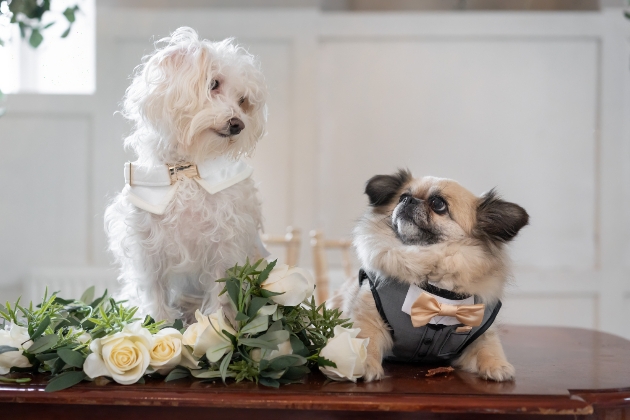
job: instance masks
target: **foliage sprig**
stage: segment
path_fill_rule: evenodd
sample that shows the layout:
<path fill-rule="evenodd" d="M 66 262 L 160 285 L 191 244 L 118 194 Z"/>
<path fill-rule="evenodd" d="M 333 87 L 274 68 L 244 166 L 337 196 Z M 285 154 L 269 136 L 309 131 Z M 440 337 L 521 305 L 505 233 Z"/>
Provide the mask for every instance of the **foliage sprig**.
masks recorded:
<path fill-rule="evenodd" d="M 212 331 L 203 331 L 220 338 L 197 359 L 198 369 L 177 366 L 163 379 L 168 382 L 188 377 L 204 380 L 221 380 L 225 383 L 229 377 L 238 382 L 246 380 L 273 387 L 302 381 L 312 368 L 319 366 L 335 366 L 332 362 L 321 357 L 319 353 L 333 335 L 336 326 L 351 327 L 351 323 L 336 309 L 329 309 L 323 304 L 317 305 L 313 297 L 295 306 L 284 306 L 274 302 L 274 297 L 283 294 L 268 290 L 264 287 L 276 265 L 276 261 L 268 263 L 263 259 L 252 264 L 248 261 L 243 265 L 237 265 L 226 271 L 226 277 L 217 281 L 224 284 L 221 296 L 227 295 L 228 304 L 208 319 Z M 91 354 L 90 341 L 110 336 L 124 330 L 126 326 L 141 320 L 137 315 L 138 308 L 127 306 L 125 301 L 117 301 L 106 293 L 95 299 L 93 286 L 78 300 L 60 298 L 56 292 L 49 296 L 47 290 L 40 305 L 24 307 L 19 301 L 13 304 L 0 305 L 0 325 L 11 324 L 25 328 L 32 343 L 23 353 L 33 367 L 26 368 L 11 367 L 11 372 L 34 373 L 46 373 L 52 376 L 46 391 L 55 391 L 75 385 L 87 378 L 83 370 L 84 361 Z M 183 333 L 185 329 L 182 320 L 176 320 L 172 325 L 146 316 L 140 324 L 153 335 L 166 327 L 172 327 Z M 1 377 L 3 382 L 22 383 L 27 379 Z M 18 349 L 0 345 L 0 353 Z M 188 345 L 186 349 L 191 355 L 195 349 Z M 149 369 L 144 375 L 158 375 Z"/>

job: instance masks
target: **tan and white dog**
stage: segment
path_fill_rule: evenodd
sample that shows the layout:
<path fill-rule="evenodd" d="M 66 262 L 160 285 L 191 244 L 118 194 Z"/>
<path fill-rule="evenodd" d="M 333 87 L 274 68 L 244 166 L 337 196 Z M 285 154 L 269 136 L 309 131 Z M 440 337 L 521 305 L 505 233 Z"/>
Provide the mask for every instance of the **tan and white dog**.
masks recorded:
<path fill-rule="evenodd" d="M 363 269 L 405 284 L 422 286 L 428 283 L 458 294 L 470 295 L 487 304 L 495 304 L 501 299 L 510 271 L 505 246 L 528 222 L 528 213 L 518 205 L 501 200 L 493 190 L 478 198 L 455 181 L 433 177 L 413 178 L 409 171 L 401 170 L 394 175 L 376 175 L 368 181 L 365 191 L 369 198 L 370 206 L 354 228 L 354 244 Z M 356 280 L 348 280 L 340 293 L 331 300 L 332 306 L 340 307 L 361 331 L 359 337 L 369 338 L 367 366 L 364 381 L 378 380 L 383 377 L 382 359 L 390 354 L 394 343 L 389 327 L 380 315 L 373 295 L 366 281 L 361 287 Z M 451 363 L 455 366 L 490 380 L 503 381 L 514 379 L 515 370 L 507 360 L 495 328 L 489 327 Z"/>

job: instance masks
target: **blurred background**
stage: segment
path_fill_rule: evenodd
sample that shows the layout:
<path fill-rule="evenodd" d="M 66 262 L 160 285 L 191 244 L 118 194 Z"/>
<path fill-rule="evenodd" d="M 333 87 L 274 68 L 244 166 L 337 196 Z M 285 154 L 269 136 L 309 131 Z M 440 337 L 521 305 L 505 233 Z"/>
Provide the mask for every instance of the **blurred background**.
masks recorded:
<path fill-rule="evenodd" d="M 20 37 L 18 25 L 0 25 L 0 38 L 11 40 L 0 48 L 0 88 L 6 95 L 0 120 L 0 301 L 39 298 L 46 286 L 76 297 L 92 283 L 101 289 L 116 287 L 116 270 L 110 264 L 102 222 L 105 205 L 123 186 L 123 163 L 134 158 L 123 150 L 122 139 L 130 128 L 117 112 L 134 67 L 153 49 L 153 42 L 181 26 L 192 26 L 205 38 L 217 40 L 232 36 L 260 58 L 270 89 L 268 133 L 253 158 L 271 249 L 283 260 L 286 252 L 280 243 L 288 225 L 301 230 L 296 257 L 300 266 L 326 271 L 332 292 L 344 278 L 342 253 L 335 249 L 313 254 L 308 232 L 319 230 L 318 239 L 339 240 L 350 237 L 352 227 L 367 205 L 363 184 L 372 176 L 408 166 L 415 174 L 453 178 L 478 195 L 496 186 L 505 198 L 526 207 L 532 220 L 511 246 L 515 272 L 500 316 L 505 323 L 570 326 L 599 329 L 630 338 L 630 82 L 630 21 L 624 17 L 623 0 L 389 0 L 177 0 L 53 0 L 51 16 L 79 3 L 76 20 L 68 37 L 60 38 L 67 25 L 56 24 L 45 30 L 43 42 L 35 49 Z M 351 255 L 350 272 L 360 268 Z"/>

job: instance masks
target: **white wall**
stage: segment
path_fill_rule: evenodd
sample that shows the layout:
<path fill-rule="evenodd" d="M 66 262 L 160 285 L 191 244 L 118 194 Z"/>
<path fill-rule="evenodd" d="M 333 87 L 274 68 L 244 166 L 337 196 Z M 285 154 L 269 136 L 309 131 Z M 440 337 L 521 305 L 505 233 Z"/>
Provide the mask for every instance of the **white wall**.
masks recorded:
<path fill-rule="evenodd" d="M 630 91 L 627 68 L 629 29 L 619 10 L 583 13 L 389 13 L 325 14 L 315 9 L 285 10 L 123 10 L 103 6 L 98 10 L 97 93 L 92 97 L 15 95 L 7 102 L 8 114 L 0 120 L 0 142 L 8 153 L 0 154 L 0 190 L 2 197 L 0 227 L 0 295 L 12 296 L 33 269 L 37 278 L 58 276 L 68 266 L 68 277 L 78 277 L 76 266 L 94 267 L 100 278 L 110 277 L 101 217 L 108 198 L 123 188 L 122 165 L 128 158 L 120 144 L 127 125 L 114 113 L 127 85 L 130 72 L 152 48 L 151 41 L 182 25 L 193 26 L 206 38 L 236 37 L 260 57 L 271 89 L 269 135 L 261 143 L 253 162 L 263 198 L 267 232 L 280 234 L 289 223 L 306 231 L 320 226 L 328 237 L 347 236 L 366 203 L 362 190 L 368 177 L 406 165 L 418 175 L 428 174 L 454 178 L 477 194 L 497 185 L 506 198 L 525 206 L 532 221 L 514 244 L 515 277 L 502 311 L 505 322 L 579 326 L 602 329 L 630 337 L 630 289 L 628 267 L 630 228 L 626 219 L 630 194 L 627 114 Z M 308 266 L 308 241 L 304 240 L 303 261 Z"/>

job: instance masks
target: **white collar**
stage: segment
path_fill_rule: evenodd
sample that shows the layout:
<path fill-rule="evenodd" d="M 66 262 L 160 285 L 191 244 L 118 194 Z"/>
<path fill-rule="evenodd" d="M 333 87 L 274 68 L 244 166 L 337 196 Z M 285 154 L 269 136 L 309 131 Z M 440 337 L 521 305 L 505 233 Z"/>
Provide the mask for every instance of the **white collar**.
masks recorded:
<path fill-rule="evenodd" d="M 215 194 L 251 176 L 253 169 L 242 160 L 232 161 L 224 157 L 211 159 L 197 165 L 187 164 L 144 166 L 134 162 L 126 162 L 124 172 L 126 185 L 123 192 L 127 194 L 129 201 L 138 207 L 155 214 L 163 214 L 167 206 L 174 197 L 181 180 L 188 176 L 194 180 L 210 194 Z"/>

